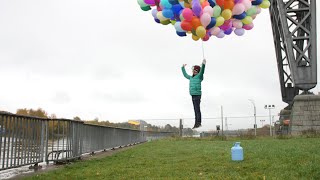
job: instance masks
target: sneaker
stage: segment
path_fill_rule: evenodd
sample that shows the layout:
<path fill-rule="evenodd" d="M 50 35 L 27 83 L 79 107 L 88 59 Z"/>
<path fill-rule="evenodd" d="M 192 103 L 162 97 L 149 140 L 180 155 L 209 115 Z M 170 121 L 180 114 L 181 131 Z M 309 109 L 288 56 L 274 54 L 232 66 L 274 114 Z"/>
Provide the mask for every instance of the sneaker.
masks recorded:
<path fill-rule="evenodd" d="M 201 124 L 195 124 L 193 128 L 191 129 L 195 129 L 201 127 Z"/>

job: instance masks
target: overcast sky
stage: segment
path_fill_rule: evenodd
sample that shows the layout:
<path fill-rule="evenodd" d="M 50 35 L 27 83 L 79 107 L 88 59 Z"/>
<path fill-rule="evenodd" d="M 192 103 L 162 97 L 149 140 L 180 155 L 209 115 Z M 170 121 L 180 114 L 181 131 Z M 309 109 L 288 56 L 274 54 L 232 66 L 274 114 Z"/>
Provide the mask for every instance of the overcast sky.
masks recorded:
<path fill-rule="evenodd" d="M 194 117 L 194 113 L 191 98 L 188 91 L 188 80 L 184 78 L 181 72 L 181 65 L 187 63 L 187 72 L 191 73 L 192 65 L 201 64 L 202 58 L 201 41 L 195 42 L 189 36 L 181 38 L 177 36 L 172 25 L 165 26 L 155 23 L 150 11 L 146 12 L 141 10 L 136 0 L 119 1 L 101 0 L 56 0 L 52 1 L 44 0 L 0 0 L 0 110 L 15 112 L 20 108 L 42 108 L 50 114 L 55 114 L 59 117 L 70 118 L 77 116 L 84 120 L 89 120 L 97 118 L 114 122 L 124 122 L 130 119 L 184 119 L 185 127 L 191 127 L 194 121 L 188 118 Z M 253 106 L 248 99 L 255 100 L 258 116 L 268 116 L 268 111 L 264 109 L 264 104 L 273 104 L 277 107 L 271 113 L 276 114 L 287 105 L 282 102 L 269 11 L 264 9 L 254 21 L 254 28 L 241 37 L 232 34 L 221 39 L 212 37 L 208 42 L 204 42 L 205 56 L 207 60 L 207 66 L 202 85 L 203 93 L 201 105 L 203 118 L 216 118 L 221 116 L 220 110 L 223 105 L 224 116 L 253 116 Z M 239 124 L 253 126 L 253 118 L 232 119 L 230 125 L 237 129 Z M 203 130 L 212 129 L 221 121 L 217 119 L 203 119 Z M 149 123 L 163 125 L 168 122 L 149 120 Z M 320 29 L 320 18 L 317 18 L 318 33 Z M 317 17 L 319 17 L 320 6 L 318 2 Z M 317 93 L 320 89 L 316 87 L 312 91 Z M 173 125 L 177 125 L 177 121 L 169 121 Z"/>

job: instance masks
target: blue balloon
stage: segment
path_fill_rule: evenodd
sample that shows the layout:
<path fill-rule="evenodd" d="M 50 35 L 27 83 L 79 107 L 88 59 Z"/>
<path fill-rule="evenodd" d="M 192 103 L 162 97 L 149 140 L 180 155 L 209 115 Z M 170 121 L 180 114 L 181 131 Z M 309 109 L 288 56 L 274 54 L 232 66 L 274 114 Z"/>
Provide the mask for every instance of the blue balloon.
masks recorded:
<path fill-rule="evenodd" d="M 174 13 L 175 14 L 179 14 L 180 16 L 180 11 L 183 9 L 181 5 L 179 3 L 177 4 L 176 4 L 172 6 L 172 10 Z"/>
<path fill-rule="evenodd" d="M 240 20 L 244 19 L 247 15 L 246 12 L 241 13 L 243 14 L 237 15 L 233 15 L 233 17 Z"/>
<path fill-rule="evenodd" d="M 186 36 L 187 36 L 186 33 L 187 32 L 180 32 L 176 31 L 177 35 L 181 37 Z"/>
<path fill-rule="evenodd" d="M 252 5 L 259 5 L 264 1 L 262 0 L 254 0 L 256 1 L 252 1 Z"/>
<path fill-rule="evenodd" d="M 209 3 L 211 7 L 214 7 L 216 4 L 215 0 L 208 0 Z"/>
<path fill-rule="evenodd" d="M 160 23 L 160 20 L 156 18 L 155 19 L 154 18 L 155 22 Z"/>
<path fill-rule="evenodd" d="M 174 15 L 174 14 L 172 10 L 170 9 L 166 9 L 166 8 L 162 10 L 162 12 L 163 16 L 169 19 L 170 19 L 175 16 Z"/>
<path fill-rule="evenodd" d="M 177 0 L 169 0 L 169 3 L 173 5 L 178 4 L 179 4 L 179 1 Z"/>
<path fill-rule="evenodd" d="M 206 29 L 210 29 L 216 25 L 216 18 L 212 17 L 211 16 L 211 20 L 209 24 L 206 28 Z"/>
<path fill-rule="evenodd" d="M 230 28 L 224 31 L 224 34 L 229 35 L 233 32 L 232 28 Z"/>

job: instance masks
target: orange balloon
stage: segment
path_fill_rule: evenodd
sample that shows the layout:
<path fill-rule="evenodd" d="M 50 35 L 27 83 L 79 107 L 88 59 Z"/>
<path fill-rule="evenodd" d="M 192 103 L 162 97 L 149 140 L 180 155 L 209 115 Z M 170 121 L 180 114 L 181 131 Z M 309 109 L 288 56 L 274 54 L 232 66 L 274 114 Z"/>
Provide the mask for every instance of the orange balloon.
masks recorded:
<path fill-rule="evenodd" d="M 204 1 L 202 4 L 202 9 L 206 7 L 206 6 L 210 6 L 210 3 L 208 1 Z"/>
<path fill-rule="evenodd" d="M 200 19 L 194 16 L 191 21 L 191 22 L 193 29 L 198 29 L 196 28 L 202 25 Z"/>
<path fill-rule="evenodd" d="M 234 1 L 232 0 L 226 0 L 224 3 L 224 9 L 228 9 L 232 10 L 234 6 Z"/>

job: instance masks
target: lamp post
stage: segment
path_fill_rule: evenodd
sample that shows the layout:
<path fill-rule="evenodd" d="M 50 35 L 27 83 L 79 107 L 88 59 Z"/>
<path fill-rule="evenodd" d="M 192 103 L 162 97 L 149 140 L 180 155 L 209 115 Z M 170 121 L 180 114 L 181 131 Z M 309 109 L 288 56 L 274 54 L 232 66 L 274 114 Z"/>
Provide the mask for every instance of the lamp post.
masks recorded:
<path fill-rule="evenodd" d="M 247 99 L 253 104 L 254 110 L 254 123 L 255 137 L 256 135 L 257 126 L 256 121 L 256 107 L 254 101 L 251 99 Z"/>
<path fill-rule="evenodd" d="M 272 128 L 271 125 L 272 127 L 271 118 L 271 109 L 274 109 L 275 107 L 275 105 L 265 105 L 265 109 L 268 109 L 269 110 L 269 114 L 270 126 L 270 136 L 272 136 Z"/>

